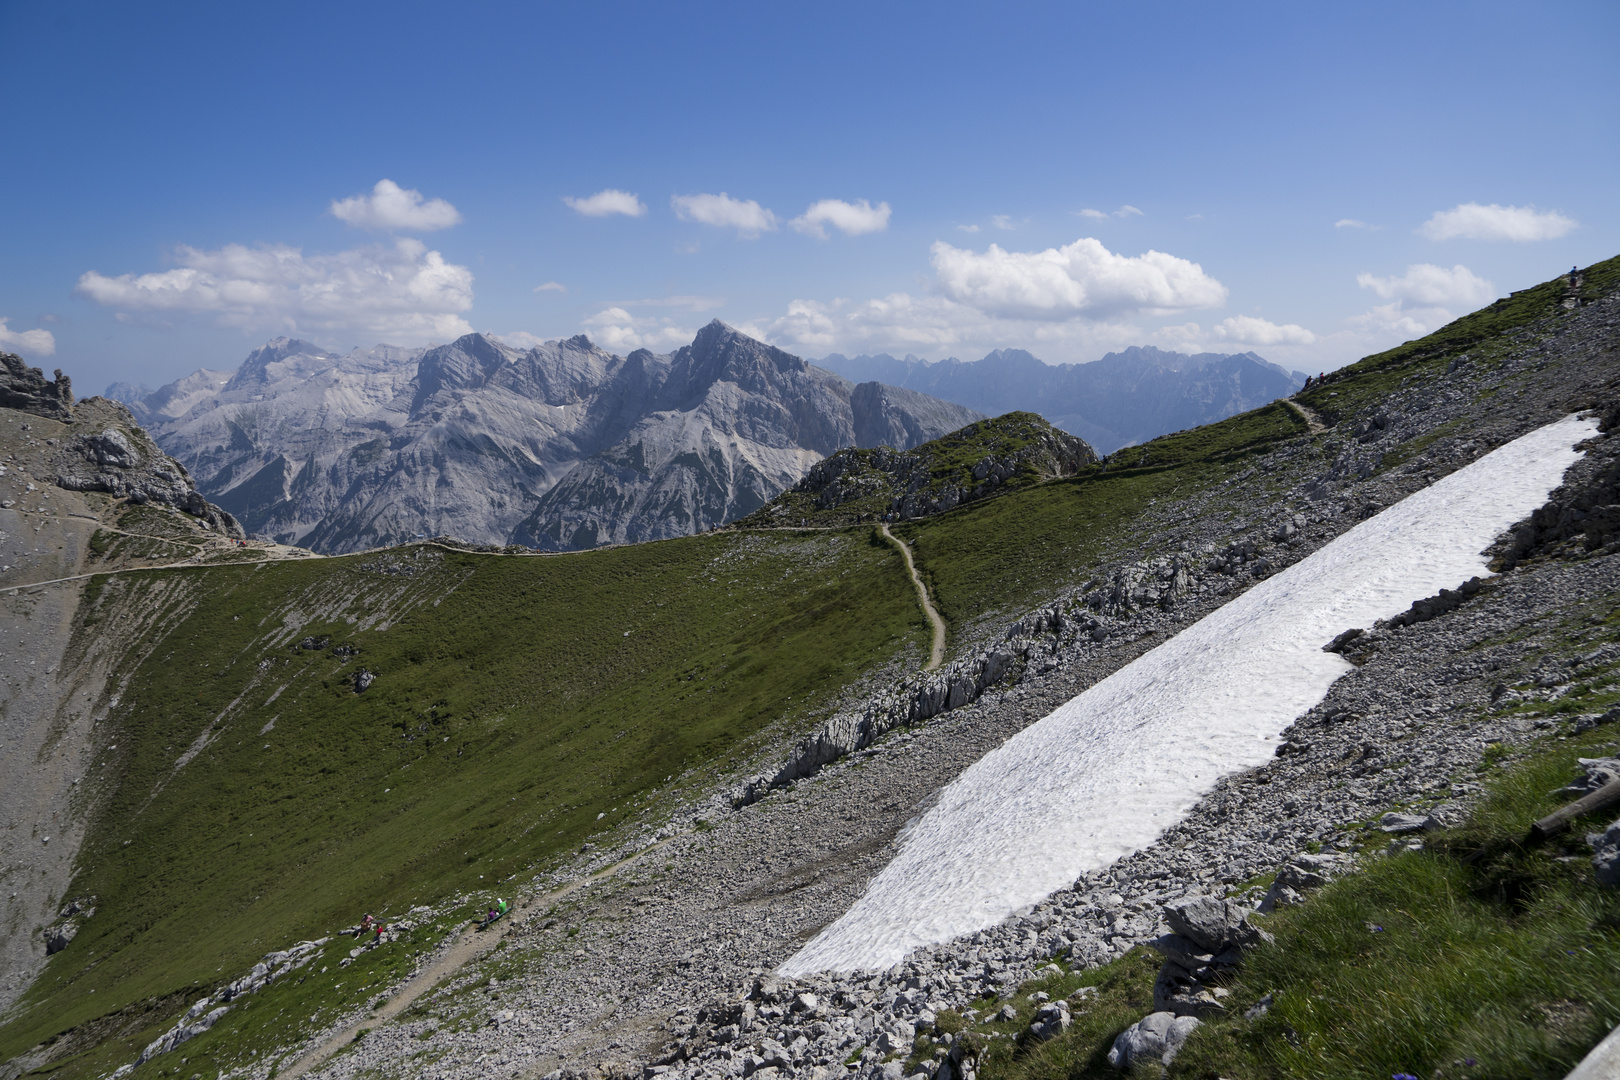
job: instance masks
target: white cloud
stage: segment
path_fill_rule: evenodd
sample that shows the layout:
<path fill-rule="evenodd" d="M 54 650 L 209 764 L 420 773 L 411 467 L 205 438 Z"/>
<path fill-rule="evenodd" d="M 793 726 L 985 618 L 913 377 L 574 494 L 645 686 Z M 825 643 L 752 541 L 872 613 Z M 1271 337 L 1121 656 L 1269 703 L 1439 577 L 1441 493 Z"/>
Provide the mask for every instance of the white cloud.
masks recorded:
<path fill-rule="evenodd" d="M 603 217 L 616 214 L 633 217 L 645 216 L 649 208 L 641 202 L 636 194 L 616 189 L 608 188 L 584 198 L 563 197 L 563 201 L 579 214 L 589 217 Z"/>
<path fill-rule="evenodd" d="M 1034 252 L 1008 252 L 993 244 L 982 254 L 936 241 L 930 252 L 940 290 L 950 299 L 995 316 L 1042 319 L 1103 317 L 1130 311 L 1157 313 L 1221 306 L 1226 301 L 1227 289 L 1195 263 L 1154 250 L 1133 258 L 1112 253 L 1094 238 L 1082 238 L 1064 247 Z"/>
<path fill-rule="evenodd" d="M 488 335 L 514 348 L 525 351 L 542 345 L 549 340 L 525 331 L 514 331 Z"/>
<path fill-rule="evenodd" d="M 591 338 L 596 344 L 612 352 L 627 352 L 642 348 L 663 351 L 689 344 L 696 334 L 695 328 L 682 327 L 671 320 L 632 316 L 623 306 L 614 306 L 603 310 L 583 320 Z"/>
<path fill-rule="evenodd" d="M 1363 352 L 1378 351 L 1404 341 L 1424 336 L 1452 321 L 1453 315 L 1444 308 L 1411 308 L 1398 301 L 1389 304 L 1376 306 L 1363 314 L 1346 321 L 1368 343 Z"/>
<path fill-rule="evenodd" d="M 959 224 L 955 228 L 966 233 L 975 234 L 980 231 L 980 226 L 976 224 Z"/>
<path fill-rule="evenodd" d="M 1482 306 L 1496 298 L 1496 287 L 1489 281 L 1479 277 L 1460 264 L 1448 269 L 1430 264 L 1410 265 L 1403 276 L 1380 277 L 1369 273 L 1357 274 L 1359 287 L 1369 289 L 1382 299 L 1413 303 L 1421 306 L 1440 307 L 1461 306 L 1472 308 Z"/>
<path fill-rule="evenodd" d="M 462 216 L 451 203 L 439 198 L 426 201 L 418 190 L 402 188 L 387 178 L 378 181 L 370 195 L 359 195 L 331 202 L 329 210 L 333 215 L 351 225 L 371 230 L 391 230 L 430 231 L 451 227 L 461 222 Z"/>
<path fill-rule="evenodd" d="M 307 257 L 298 249 L 282 245 L 253 248 L 232 244 L 211 252 L 181 245 L 176 252 L 177 269 L 109 277 L 92 270 L 82 275 L 74 291 L 123 314 L 131 311 L 214 314 L 220 324 L 250 331 L 359 333 L 398 344 L 452 339 L 472 331 L 460 314 L 471 308 L 473 275 L 467 267 L 446 262 L 438 251 L 428 251 L 419 240 L 401 238 L 392 245 L 378 245 Z"/>
<path fill-rule="evenodd" d="M 671 197 L 671 205 L 680 219 L 721 228 L 735 228 L 741 237 L 752 238 L 763 232 L 776 230 L 778 219 L 774 213 L 752 200 L 745 201 L 731 198 L 724 192 L 717 194 L 678 195 Z"/>
<path fill-rule="evenodd" d="M 1505 206 L 1493 204 L 1464 203 L 1450 210 L 1438 211 L 1417 230 L 1432 241 L 1459 238 L 1482 240 L 1537 241 L 1562 237 L 1578 226 L 1576 221 L 1556 211 L 1540 211 L 1531 206 Z"/>
<path fill-rule="evenodd" d="M 1013 231 L 1018 227 L 1013 221 L 1010 216 L 1004 215 L 993 215 L 991 219 L 992 223 L 996 228 L 1007 231 Z"/>
<path fill-rule="evenodd" d="M 1374 230 L 1381 228 L 1356 219 L 1345 218 L 1339 220 L 1334 223 L 1334 228 L 1339 229 Z"/>
<path fill-rule="evenodd" d="M 828 302 L 800 299 L 791 302 L 785 315 L 767 325 L 764 339 L 804 355 L 823 355 L 830 351 L 912 351 L 939 356 L 948 350 L 970 360 L 998 347 L 1024 347 L 1049 360 L 1093 359 L 1109 350 L 1141 343 L 1146 336 L 1141 328 L 1124 322 L 1080 320 L 1062 321 L 998 318 L 941 296 L 916 296 L 900 292 L 864 301 L 838 299 Z"/>
<path fill-rule="evenodd" d="M 1143 216 L 1143 211 L 1129 204 L 1125 204 L 1112 213 L 1090 208 L 1083 209 L 1075 212 L 1077 216 L 1093 220 L 1107 220 L 1111 218 L 1125 218 L 1137 216 Z"/>
<path fill-rule="evenodd" d="M 1225 319 L 1211 328 L 1210 338 L 1215 341 L 1244 344 L 1261 347 L 1283 345 L 1309 345 L 1315 342 L 1316 336 L 1310 331 L 1296 324 L 1276 324 L 1262 318 L 1240 315 Z"/>
<path fill-rule="evenodd" d="M 568 291 L 566 286 L 556 281 L 549 281 L 534 287 L 532 291 L 537 294 L 545 292 L 554 292 L 565 293 Z"/>
<path fill-rule="evenodd" d="M 865 198 L 853 203 L 835 199 L 823 199 L 812 204 L 803 215 L 788 222 L 795 230 L 822 239 L 826 238 L 825 226 L 830 225 L 851 236 L 887 230 L 891 209 L 887 202 L 881 202 L 875 208 Z"/>
<path fill-rule="evenodd" d="M 20 331 L 13 331 L 8 326 L 8 317 L 0 317 L 0 348 L 13 350 L 17 353 L 34 356 L 49 356 L 54 354 L 56 345 L 53 334 L 49 330 L 39 329 Z"/>

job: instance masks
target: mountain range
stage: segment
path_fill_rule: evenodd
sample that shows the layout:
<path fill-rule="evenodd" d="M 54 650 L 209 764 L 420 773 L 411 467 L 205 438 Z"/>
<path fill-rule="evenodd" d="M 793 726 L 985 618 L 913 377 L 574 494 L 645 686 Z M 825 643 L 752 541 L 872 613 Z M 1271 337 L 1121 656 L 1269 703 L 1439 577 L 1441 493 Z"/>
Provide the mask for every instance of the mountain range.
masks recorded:
<path fill-rule="evenodd" d="M 1189 355 L 1150 347 L 1131 347 L 1084 364 L 1049 364 L 1020 349 L 996 350 L 975 363 L 952 358 L 932 363 L 911 355 L 899 360 L 888 354 L 854 356 L 831 354 L 816 362 L 850 379 L 879 381 L 925 393 L 993 416 L 1016 410 L 1036 411 L 1057 427 L 1081 437 L 1103 454 L 1171 432 L 1218 421 L 1294 393 L 1307 377 L 1267 361 L 1254 353 Z"/>
<path fill-rule="evenodd" d="M 488 335 L 470 334 L 446 345 L 415 351 L 380 345 L 335 356 L 306 341 L 278 337 L 252 353 L 235 372 L 199 371 L 147 395 L 123 384 L 109 388 L 197 480 L 198 487 L 254 534 L 333 554 L 444 534 L 475 542 L 568 550 L 691 534 L 754 511 L 840 447 L 887 444 L 906 449 L 980 418 L 977 412 L 901 388 L 853 383 L 714 321 L 671 356 L 639 350 L 621 358 L 580 336 L 519 351 Z"/>

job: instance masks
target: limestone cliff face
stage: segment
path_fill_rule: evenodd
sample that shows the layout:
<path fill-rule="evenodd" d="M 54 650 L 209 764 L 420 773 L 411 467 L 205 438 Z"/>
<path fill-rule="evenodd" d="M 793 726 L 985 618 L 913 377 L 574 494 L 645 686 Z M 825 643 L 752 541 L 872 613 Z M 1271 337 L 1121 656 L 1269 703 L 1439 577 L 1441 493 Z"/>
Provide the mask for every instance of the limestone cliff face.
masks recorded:
<path fill-rule="evenodd" d="M 452 535 L 482 544 L 515 542 L 558 550 L 692 533 L 757 509 L 832 451 L 871 439 L 912 446 L 979 418 L 973 411 L 895 387 L 860 387 L 714 321 L 675 355 L 606 353 L 581 336 L 520 351 L 479 333 L 424 351 L 379 346 L 334 356 L 307 342 L 279 337 L 253 353 L 233 375 L 202 372 L 157 391 L 132 406 L 165 447 L 191 469 L 201 489 L 255 533 L 333 553 L 395 543 L 421 535 Z"/>

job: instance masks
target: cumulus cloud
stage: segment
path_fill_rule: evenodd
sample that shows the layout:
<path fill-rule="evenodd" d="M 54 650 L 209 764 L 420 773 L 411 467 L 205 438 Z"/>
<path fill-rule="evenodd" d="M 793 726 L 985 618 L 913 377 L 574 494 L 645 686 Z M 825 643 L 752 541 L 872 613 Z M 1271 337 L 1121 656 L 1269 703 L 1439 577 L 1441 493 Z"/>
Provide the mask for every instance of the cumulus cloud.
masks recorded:
<path fill-rule="evenodd" d="M 972 234 L 977 234 L 980 230 L 980 226 L 976 224 L 960 224 L 955 227 L 960 231 Z"/>
<path fill-rule="evenodd" d="M 1296 324 L 1275 324 L 1265 319 L 1251 316 L 1234 316 L 1215 324 L 1211 329 L 1210 338 L 1216 341 L 1264 347 L 1282 345 L 1309 345 L 1315 342 L 1316 336 L 1310 331 Z"/>
<path fill-rule="evenodd" d="M 93 270 L 80 276 L 75 292 L 119 312 L 155 312 L 214 315 L 218 323 L 248 331 L 360 333 L 399 344 L 451 339 L 472 331 L 460 314 L 472 307 L 472 274 L 467 267 L 449 263 L 415 239 L 401 238 L 392 245 L 378 245 L 307 257 L 298 249 L 282 245 L 251 247 L 233 244 L 211 251 L 182 246 L 176 251 L 177 268 L 166 271 L 110 277 Z"/>
<path fill-rule="evenodd" d="M 1112 253 L 1094 238 L 1083 238 L 1063 247 L 1033 252 L 1008 252 L 993 243 L 983 254 L 936 241 L 930 251 L 939 289 L 952 300 L 996 316 L 1047 319 L 1109 316 L 1131 311 L 1158 313 L 1220 306 L 1226 302 L 1227 289 L 1196 263 L 1153 250 L 1132 258 Z"/>
<path fill-rule="evenodd" d="M 1381 299 L 1394 300 L 1425 306 L 1454 306 L 1479 307 L 1496 298 L 1496 287 L 1489 281 L 1479 277 L 1460 264 L 1448 269 L 1430 264 L 1410 265 L 1405 275 L 1384 277 L 1363 273 L 1357 275 L 1358 285 L 1373 292 Z"/>
<path fill-rule="evenodd" d="M 556 281 L 549 281 L 534 287 L 532 291 L 537 294 L 545 292 L 554 292 L 565 293 L 568 291 L 566 286 Z"/>
<path fill-rule="evenodd" d="M 641 202 L 636 194 L 616 189 L 608 188 L 584 198 L 564 197 L 564 203 L 584 217 L 603 217 L 617 214 L 632 217 L 645 216 L 649 208 Z"/>
<path fill-rule="evenodd" d="M 26 356 L 49 356 L 54 354 L 56 346 L 53 334 L 49 330 L 39 329 L 20 331 L 13 331 L 8 326 L 9 317 L 0 317 L 0 349 L 7 349 Z"/>
<path fill-rule="evenodd" d="M 791 220 L 789 224 L 797 231 L 823 239 L 827 237 L 825 226 L 830 225 L 847 235 L 852 236 L 887 230 L 891 209 L 887 202 L 881 202 L 875 208 L 865 198 L 852 203 L 834 199 L 823 199 L 812 204 L 803 215 Z"/>
<path fill-rule="evenodd" d="M 1365 313 L 1347 320 L 1347 324 L 1359 335 L 1359 339 L 1368 343 L 1367 350 L 1375 350 L 1400 342 L 1424 336 L 1452 321 L 1453 317 L 1448 310 L 1441 308 L 1414 308 L 1397 301 L 1388 304 L 1376 306 Z"/>
<path fill-rule="evenodd" d="M 1076 212 L 1078 216 L 1089 219 L 1096 220 L 1107 220 L 1110 215 L 1106 212 L 1091 208 L 1086 208 Z"/>
<path fill-rule="evenodd" d="M 613 306 L 596 313 L 582 321 L 592 340 L 601 347 L 613 352 L 627 352 L 642 348 L 658 351 L 665 351 L 689 344 L 696 334 L 696 329 L 681 326 L 671 319 L 633 316 L 624 306 Z"/>
<path fill-rule="evenodd" d="M 670 197 L 672 206 L 679 219 L 722 228 L 735 228 L 741 237 L 752 238 L 765 231 L 775 231 L 779 220 L 773 212 L 761 206 L 757 201 L 732 199 L 725 191 L 715 194 L 678 195 Z"/>
<path fill-rule="evenodd" d="M 1562 237 L 1578 226 L 1576 221 L 1556 211 L 1541 211 L 1531 206 L 1505 206 L 1494 204 L 1465 203 L 1449 210 L 1438 211 L 1417 230 L 1431 240 L 1465 239 L 1528 242 Z"/>
<path fill-rule="evenodd" d="M 351 225 L 375 231 L 432 231 L 453 226 L 461 222 L 462 216 L 451 203 L 439 198 L 425 201 L 417 189 L 403 189 L 387 178 L 378 181 L 370 195 L 359 195 L 331 202 L 330 214 Z"/>
<path fill-rule="evenodd" d="M 1371 225 L 1357 219 L 1344 218 L 1339 220 L 1334 223 L 1335 229 L 1375 230 L 1380 227 Z"/>
<path fill-rule="evenodd" d="M 1024 347 L 1049 360 L 1093 359 L 1107 351 L 1141 343 L 1146 335 L 1141 328 L 1124 321 L 1071 320 L 1065 321 L 999 318 L 941 296 L 917 296 L 900 292 L 862 301 L 839 299 L 826 302 L 797 298 L 783 316 L 766 325 L 764 339 L 811 357 L 831 351 L 911 351 L 938 356 L 948 350 L 970 359 L 996 348 Z"/>
<path fill-rule="evenodd" d="M 1017 224 L 1013 221 L 1009 215 L 1000 214 L 998 215 L 993 215 L 991 219 L 993 225 L 997 228 L 1006 231 L 1012 231 L 1017 228 Z"/>

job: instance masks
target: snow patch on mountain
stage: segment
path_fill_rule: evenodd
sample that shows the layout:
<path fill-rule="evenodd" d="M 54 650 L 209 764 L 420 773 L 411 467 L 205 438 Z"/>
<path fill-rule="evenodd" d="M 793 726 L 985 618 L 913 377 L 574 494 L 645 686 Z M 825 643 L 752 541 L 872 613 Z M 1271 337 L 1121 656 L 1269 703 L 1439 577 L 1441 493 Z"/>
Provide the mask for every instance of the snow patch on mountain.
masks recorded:
<path fill-rule="evenodd" d="M 1368 520 L 1059 707 L 966 770 L 901 836 L 900 852 L 846 913 L 782 965 L 784 975 L 887 968 L 916 948 L 985 928 L 1150 842 L 1186 815 L 1219 777 L 1269 761 L 1281 730 L 1324 698 L 1331 684 L 1353 668 L 1343 657 L 1322 650 L 1339 632 L 1398 614 L 1414 601 L 1488 572 L 1482 552 L 1498 535 L 1542 504 L 1580 454 L 1574 446 L 1597 432 L 1595 421 L 1569 416 L 1519 438 Z"/>

